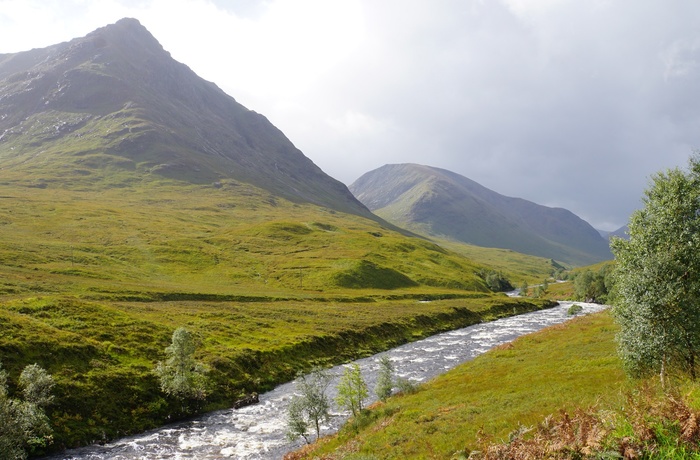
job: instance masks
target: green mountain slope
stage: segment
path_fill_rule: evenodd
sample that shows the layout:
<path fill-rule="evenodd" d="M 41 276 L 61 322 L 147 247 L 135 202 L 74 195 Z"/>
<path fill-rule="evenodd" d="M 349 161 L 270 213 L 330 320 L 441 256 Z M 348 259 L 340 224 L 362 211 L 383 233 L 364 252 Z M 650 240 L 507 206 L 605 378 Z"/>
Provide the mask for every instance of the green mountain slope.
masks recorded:
<path fill-rule="evenodd" d="M 411 164 L 384 165 L 362 176 L 350 186 L 351 192 L 373 212 L 391 222 L 422 234 L 447 238 L 479 246 L 510 249 L 527 254 L 550 258 L 570 264 L 584 265 L 611 258 L 608 243 L 587 223 L 565 209 L 545 207 L 522 199 L 506 197 L 490 190 L 467 178 L 443 169 Z"/>

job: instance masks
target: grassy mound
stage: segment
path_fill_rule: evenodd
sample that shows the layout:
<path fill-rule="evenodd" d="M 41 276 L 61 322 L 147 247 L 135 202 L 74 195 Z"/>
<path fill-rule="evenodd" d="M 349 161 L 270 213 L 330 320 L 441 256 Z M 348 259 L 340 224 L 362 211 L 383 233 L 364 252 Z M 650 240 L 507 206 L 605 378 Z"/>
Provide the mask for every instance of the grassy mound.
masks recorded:
<path fill-rule="evenodd" d="M 395 289 L 405 287 L 411 287 L 419 285 L 415 281 L 395 270 L 379 266 L 373 262 L 361 260 L 352 268 L 348 270 L 334 275 L 335 283 L 341 287 L 358 289 L 363 288 L 386 289 Z"/>

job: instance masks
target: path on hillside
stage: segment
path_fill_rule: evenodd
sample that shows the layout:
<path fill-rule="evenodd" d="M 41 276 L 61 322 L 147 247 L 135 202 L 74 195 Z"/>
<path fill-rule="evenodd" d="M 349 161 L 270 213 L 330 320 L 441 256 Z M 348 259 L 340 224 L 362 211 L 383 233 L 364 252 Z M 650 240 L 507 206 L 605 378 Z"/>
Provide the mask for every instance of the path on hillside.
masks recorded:
<path fill-rule="evenodd" d="M 280 386 L 270 392 L 260 395 L 260 403 L 237 410 L 226 410 L 210 413 L 189 421 L 171 425 L 135 436 L 124 438 L 102 446 L 90 446 L 69 451 L 49 458 L 55 460 L 211 459 L 280 459 L 286 453 L 300 446 L 300 442 L 290 443 L 285 436 L 286 407 L 295 389 L 292 382 Z M 385 354 L 392 360 L 397 375 L 418 382 L 423 382 L 481 354 L 496 346 L 513 340 L 518 337 L 570 319 L 566 311 L 574 302 L 562 302 L 557 307 L 478 324 L 461 329 L 440 334 L 415 342 L 403 345 L 383 353 L 357 361 L 370 391 L 373 400 L 379 357 Z M 347 420 L 347 414 L 333 412 L 331 420 L 323 428 L 323 434 L 333 433 Z M 575 302 L 583 307 L 583 314 L 598 312 L 606 307 L 601 305 Z M 337 366 L 330 371 L 337 376 L 342 374 L 343 366 Z M 329 392 L 331 399 L 335 397 L 336 378 Z"/>

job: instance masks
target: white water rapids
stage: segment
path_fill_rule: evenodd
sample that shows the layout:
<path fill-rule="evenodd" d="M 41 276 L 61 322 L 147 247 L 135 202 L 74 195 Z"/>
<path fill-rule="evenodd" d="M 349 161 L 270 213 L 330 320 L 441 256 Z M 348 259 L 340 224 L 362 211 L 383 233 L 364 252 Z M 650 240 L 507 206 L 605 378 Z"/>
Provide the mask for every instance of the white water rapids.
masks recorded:
<path fill-rule="evenodd" d="M 261 403 L 236 410 L 232 409 L 213 412 L 188 421 L 166 426 L 162 428 L 102 445 L 96 445 L 72 450 L 47 458 L 54 460 L 104 460 L 215 459 L 281 459 L 284 454 L 301 446 L 301 442 L 289 442 L 286 437 L 286 407 L 294 391 L 294 381 L 259 396 Z M 496 346 L 513 340 L 518 337 L 570 319 L 567 311 L 574 302 L 562 302 L 557 307 L 478 324 L 461 329 L 440 334 L 415 342 L 403 345 L 378 355 L 357 361 L 370 391 L 372 400 L 378 368 L 378 358 L 386 353 L 393 363 L 396 375 L 417 382 L 423 382 L 481 354 Z M 347 419 L 347 413 L 332 412 L 331 420 L 323 426 L 323 434 L 333 434 Z M 583 308 L 582 315 L 599 311 L 607 307 L 595 304 L 575 302 Z M 343 365 L 329 370 L 337 377 L 342 374 Z M 337 380 L 330 385 L 329 396 L 334 399 Z"/>

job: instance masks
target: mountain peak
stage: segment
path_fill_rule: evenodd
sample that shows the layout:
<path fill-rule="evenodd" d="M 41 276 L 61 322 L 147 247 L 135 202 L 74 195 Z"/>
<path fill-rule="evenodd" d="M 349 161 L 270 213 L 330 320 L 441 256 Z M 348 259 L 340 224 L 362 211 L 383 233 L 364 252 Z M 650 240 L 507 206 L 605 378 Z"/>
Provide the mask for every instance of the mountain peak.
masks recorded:
<path fill-rule="evenodd" d="M 325 174 L 263 116 L 245 108 L 215 85 L 196 75 L 190 68 L 174 59 L 137 19 L 126 18 L 68 42 L 20 53 L 0 56 L 0 168 L 21 177 L 43 174 L 59 184 L 89 184 L 94 187 L 104 182 L 111 183 L 114 169 L 140 180 L 157 175 L 193 183 L 210 184 L 228 179 L 251 184 L 292 201 L 307 202 L 376 219 L 349 191 L 346 186 Z"/>
<path fill-rule="evenodd" d="M 111 24 L 93 31 L 83 38 L 74 40 L 79 43 L 89 41 L 98 49 L 107 46 L 113 46 L 123 51 L 127 51 L 132 59 L 137 55 L 142 53 L 149 54 L 165 54 L 168 58 L 171 54 L 164 50 L 162 46 L 154 36 L 135 18 L 123 18 L 113 24 Z"/>

